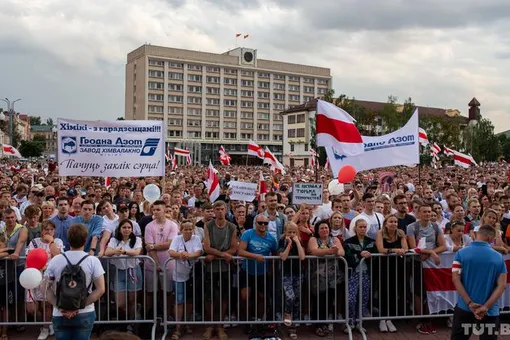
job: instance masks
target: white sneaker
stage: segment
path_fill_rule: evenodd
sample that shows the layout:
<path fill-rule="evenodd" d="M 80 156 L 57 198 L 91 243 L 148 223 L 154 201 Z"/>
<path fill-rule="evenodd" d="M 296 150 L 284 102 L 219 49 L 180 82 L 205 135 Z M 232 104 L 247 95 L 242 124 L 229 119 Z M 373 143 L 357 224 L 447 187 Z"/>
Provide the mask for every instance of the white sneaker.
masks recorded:
<path fill-rule="evenodd" d="M 309 315 L 305 315 L 304 318 L 305 321 L 309 321 L 310 319 Z M 307 326 L 311 326 L 311 323 L 308 322 L 304 324 Z"/>
<path fill-rule="evenodd" d="M 47 328 L 42 328 L 40 334 L 37 339 L 38 340 L 46 340 L 49 336 L 49 329 Z"/>
<path fill-rule="evenodd" d="M 387 320 L 386 323 L 387 328 L 389 332 L 393 333 L 397 331 L 396 327 L 394 325 L 391 320 Z"/>
<path fill-rule="evenodd" d="M 233 314 L 230 319 L 231 323 L 232 321 L 231 327 L 237 327 L 238 325 L 239 324 L 235 323 L 237 320 L 237 318 L 235 314 Z"/>
<path fill-rule="evenodd" d="M 366 333 L 366 329 L 362 327 L 362 325 L 358 322 L 355 327 L 357 331 L 358 330 L 361 333 Z"/>
<path fill-rule="evenodd" d="M 387 323 L 386 325 L 386 320 L 380 320 L 379 324 L 379 328 L 380 332 L 384 333 L 388 332 Z"/>
<path fill-rule="evenodd" d="M 49 327 L 49 335 L 52 336 L 55 334 L 54 329 L 52 324 L 50 324 Z"/>
<path fill-rule="evenodd" d="M 453 322 L 453 317 L 448 317 L 447 322 L 447 326 L 448 328 L 452 328 Z"/>
<path fill-rule="evenodd" d="M 225 324 L 224 323 L 223 328 L 230 328 L 230 326 L 231 326 L 229 322 L 230 322 L 230 320 L 228 316 L 225 316 L 224 320 Z"/>
<path fill-rule="evenodd" d="M 328 323 L 328 331 L 332 333 L 334 330 L 334 326 L 331 322 L 329 325 Z"/>

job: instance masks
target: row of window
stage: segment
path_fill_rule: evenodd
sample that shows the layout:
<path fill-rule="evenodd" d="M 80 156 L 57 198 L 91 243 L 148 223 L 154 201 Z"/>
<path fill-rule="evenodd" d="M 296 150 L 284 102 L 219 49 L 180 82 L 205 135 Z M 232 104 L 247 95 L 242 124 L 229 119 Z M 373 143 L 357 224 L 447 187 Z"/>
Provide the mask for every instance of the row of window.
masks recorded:
<path fill-rule="evenodd" d="M 288 124 L 304 123 L 305 121 L 305 114 L 298 114 L 296 115 L 288 115 L 287 117 Z"/>
<path fill-rule="evenodd" d="M 149 113 L 164 113 L 163 106 L 149 105 L 148 110 Z M 187 115 L 193 115 L 202 116 L 202 109 L 198 108 L 187 108 Z M 237 111 L 231 110 L 223 110 L 223 117 L 228 118 L 237 118 Z M 182 115 L 184 111 L 182 107 L 168 107 L 169 114 L 175 114 Z M 206 116 L 211 117 L 220 117 L 220 110 L 212 109 L 206 109 Z M 251 112 L 240 111 L 240 117 L 243 119 L 253 119 L 255 113 Z M 261 120 L 270 120 L 270 113 L 257 113 L 257 118 Z M 273 121 L 281 121 L 282 119 L 281 114 L 273 114 Z"/>
<path fill-rule="evenodd" d="M 305 137 L 305 129 L 303 128 L 298 128 L 296 129 L 288 129 L 288 138 L 300 138 Z"/>
<path fill-rule="evenodd" d="M 164 78 L 164 71 L 158 70 L 148 70 L 148 76 L 152 78 Z M 184 73 L 180 72 L 168 72 L 168 78 L 175 80 L 184 80 Z M 188 81 L 202 82 L 202 75 L 198 74 L 188 74 L 187 77 Z M 209 83 L 220 83 L 220 76 L 206 76 L 206 81 Z M 235 85 L 237 84 L 237 78 L 224 77 L 224 84 Z M 241 85 L 253 87 L 254 85 L 254 80 L 241 79 Z M 269 87 L 270 81 L 259 81 L 258 83 L 259 87 Z M 285 83 L 274 83 L 274 89 L 285 89 Z M 299 85 L 290 84 L 288 88 L 292 91 L 299 91 Z M 327 85 L 327 80 L 321 79 L 317 79 L 317 85 Z M 289 81 L 294 81 L 299 82 L 299 77 L 293 76 L 289 76 Z M 307 84 L 313 83 L 313 78 L 304 78 L 304 83 Z M 276 80 L 285 80 L 284 76 L 280 77 L 274 74 L 273 79 Z M 310 92 L 311 86 L 304 86 L 305 92 Z M 242 75 L 251 75 L 246 73 L 252 72 L 253 71 L 242 71 Z M 269 76 L 259 76 L 261 78 L 269 78 Z M 223 72 L 226 74 L 234 74 L 236 73 Z M 270 75 L 268 74 L 262 73 L 265 75 Z"/>
<path fill-rule="evenodd" d="M 187 131 L 187 138 L 198 139 L 202 138 L 202 134 L 201 131 Z M 216 132 L 205 131 L 205 139 L 218 139 L 220 133 Z M 223 139 L 228 139 L 237 140 L 237 133 L 231 132 L 223 132 Z M 168 137 L 183 137 L 183 132 L 175 130 L 168 130 Z M 270 135 L 268 134 L 257 134 L 257 141 L 270 141 Z M 240 133 L 240 140 L 248 140 L 253 139 L 253 133 Z M 282 135 L 273 135 L 273 141 L 282 141 Z"/>

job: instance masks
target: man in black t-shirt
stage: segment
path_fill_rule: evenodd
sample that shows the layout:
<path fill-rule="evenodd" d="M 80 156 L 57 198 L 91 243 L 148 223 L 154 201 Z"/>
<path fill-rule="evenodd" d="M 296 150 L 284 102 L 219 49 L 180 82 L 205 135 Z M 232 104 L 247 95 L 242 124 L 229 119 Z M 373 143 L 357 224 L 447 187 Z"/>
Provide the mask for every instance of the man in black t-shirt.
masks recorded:
<path fill-rule="evenodd" d="M 410 216 L 407 212 L 407 199 L 405 195 L 401 194 L 394 197 L 393 201 L 396 207 L 397 211 L 396 215 L 398 219 L 398 228 L 406 232 L 407 228 L 408 225 L 415 222 L 416 218 L 411 215 Z"/>

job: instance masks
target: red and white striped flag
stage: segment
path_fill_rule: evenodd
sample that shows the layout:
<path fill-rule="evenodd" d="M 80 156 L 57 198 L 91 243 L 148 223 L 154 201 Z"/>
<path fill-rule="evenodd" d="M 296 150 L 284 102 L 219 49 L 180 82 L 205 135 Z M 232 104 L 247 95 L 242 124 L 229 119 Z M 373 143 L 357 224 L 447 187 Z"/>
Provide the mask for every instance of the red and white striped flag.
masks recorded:
<path fill-rule="evenodd" d="M 258 193 L 259 197 L 259 201 L 265 200 L 265 194 L 267 193 L 267 189 L 266 182 L 263 176 L 262 172 L 260 172 L 259 183 L 259 188 Z"/>
<path fill-rule="evenodd" d="M 454 164 L 464 168 L 468 168 L 472 165 L 476 164 L 473 159 L 471 155 L 464 154 L 454 150 L 452 150 L 454 154 Z"/>
<path fill-rule="evenodd" d="M 436 265 L 432 260 L 423 261 L 423 267 L 424 289 L 427 295 L 427 300 L 430 314 L 436 314 L 442 311 L 453 310 L 459 298 L 456 289 L 452 280 L 452 271 L 458 272 L 462 272 L 461 264 L 454 261 L 455 253 L 442 253 L 440 265 Z M 510 275 L 507 279 L 507 288 L 503 294 L 499 301 L 499 307 L 502 308 L 510 306 Z M 506 267 L 510 270 L 510 255 L 504 255 Z"/>
<path fill-rule="evenodd" d="M 244 35 L 244 39 L 245 39 L 249 37 L 249 34 L 245 34 L 247 35 Z"/>
<path fill-rule="evenodd" d="M 6 156 L 11 156 L 17 158 L 22 158 L 22 156 L 18 150 L 14 147 L 10 145 L 6 144 L 3 144 L 3 155 Z"/>
<path fill-rule="evenodd" d="M 317 101 L 316 122 L 316 140 L 317 146 L 327 146 L 332 147 L 343 154 L 350 156 L 355 156 L 364 153 L 364 144 L 360 133 L 355 124 L 355 119 L 345 111 L 331 103 L 320 100 Z"/>
<path fill-rule="evenodd" d="M 436 156 L 441 152 L 441 148 L 438 144 L 434 142 L 431 148 L 432 153 Z"/>
<path fill-rule="evenodd" d="M 329 159 L 327 158 L 326 157 L 326 162 L 324 167 L 325 169 L 329 169 L 330 165 L 329 163 Z"/>
<path fill-rule="evenodd" d="M 250 141 L 248 147 L 248 155 L 256 156 L 257 157 L 260 159 L 264 159 L 265 153 L 264 149 L 260 146 L 251 140 Z"/>
<path fill-rule="evenodd" d="M 219 160 L 223 165 L 230 165 L 231 158 L 222 145 L 221 147 L 220 145 L 219 155 L 220 153 Z"/>
<path fill-rule="evenodd" d="M 277 159 L 267 147 L 266 148 L 264 154 L 265 154 L 264 159 L 264 164 L 268 164 L 270 165 L 270 169 L 274 172 L 284 174 L 286 173 L 284 167 Z"/>
<path fill-rule="evenodd" d="M 187 164 L 190 165 L 192 165 L 192 160 L 190 152 L 188 155 L 186 155 Z"/>
<path fill-rule="evenodd" d="M 182 156 L 186 156 L 190 154 L 190 151 L 185 149 L 175 148 L 174 149 L 174 155 Z"/>
<path fill-rule="evenodd" d="M 428 137 L 426 132 L 423 128 L 419 128 L 419 143 L 424 146 L 428 145 L 429 143 Z"/>
<path fill-rule="evenodd" d="M 104 185 L 107 189 L 108 188 L 111 186 L 111 177 L 105 177 L 105 181 Z"/>
<path fill-rule="evenodd" d="M 177 161 L 175 156 L 171 154 L 170 157 L 171 170 L 174 171 L 177 169 Z"/>
<path fill-rule="evenodd" d="M 240 37 L 242 34 L 241 33 L 237 33 L 236 36 L 236 38 Z"/>
<path fill-rule="evenodd" d="M 311 163 L 310 163 L 312 168 L 315 168 L 316 164 L 317 153 L 316 152 L 314 149 L 311 149 L 309 150 L 311 158 Z"/>
<path fill-rule="evenodd" d="M 453 156 L 454 154 L 454 150 L 449 148 L 445 146 L 444 145 L 443 150 L 444 154 L 447 156 Z"/>
<path fill-rule="evenodd" d="M 208 195 L 211 202 L 215 202 L 219 196 L 220 194 L 220 190 L 219 181 L 216 169 L 215 169 L 210 160 L 209 167 L 207 170 L 207 184 L 206 184 L 208 192 Z"/>

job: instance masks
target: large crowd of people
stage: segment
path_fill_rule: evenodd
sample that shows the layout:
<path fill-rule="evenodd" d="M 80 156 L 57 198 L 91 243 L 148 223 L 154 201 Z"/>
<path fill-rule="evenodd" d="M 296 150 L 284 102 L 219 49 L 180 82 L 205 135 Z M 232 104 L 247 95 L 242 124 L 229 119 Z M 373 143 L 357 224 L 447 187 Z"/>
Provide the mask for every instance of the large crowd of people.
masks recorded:
<path fill-rule="evenodd" d="M 489 225 L 496 231 L 491 247 L 502 255 L 510 251 L 510 188 L 506 165 L 488 164 L 468 169 L 445 167 L 440 169 L 402 167 L 386 169 L 384 184 L 376 171 L 359 173 L 354 182 L 339 190 L 331 190 L 332 173 L 325 169 L 290 168 L 286 174 L 272 173 L 265 167 L 230 166 L 218 168 L 221 188 L 220 197 L 212 203 L 207 195 L 205 167 L 181 167 L 162 178 L 114 178 L 107 188 L 102 178 L 79 177 L 63 178 L 58 176 L 58 170 L 41 163 L 4 163 L 0 178 L 0 258 L 0 316 L 3 321 L 19 320 L 17 304 L 25 314 L 54 320 L 52 326 L 43 326 L 38 339 L 43 340 L 71 323 L 89 336 L 97 316 L 95 309 L 105 291 L 109 290 L 116 308 L 126 321 L 125 331 L 137 332 L 129 321 L 139 317 L 139 301 L 142 294 L 150 316 L 154 294 L 167 294 L 167 316 L 177 322 L 170 339 L 177 340 L 192 330 L 191 323 L 178 323 L 201 315 L 203 320 L 225 320 L 224 324 L 207 325 L 202 338 L 228 340 L 227 327 L 241 320 L 275 320 L 264 328 L 248 323 L 244 331 L 251 336 L 266 332 L 278 333 L 280 322 L 293 340 L 298 337 L 298 326 L 314 319 L 315 335 L 325 336 L 332 332 L 334 320 L 346 319 L 350 329 L 364 330 L 358 313 L 388 318 L 377 322 L 381 332 L 397 332 L 397 327 L 391 319 L 404 313 L 427 316 L 421 261 L 440 263 L 442 252 L 456 252 L 470 245 L 482 226 Z M 84 261 L 91 294 L 84 309 L 69 311 L 51 307 L 55 302 L 51 284 L 59 279 L 66 260 L 60 255 L 65 251 L 72 263 L 89 254 Z M 42 271 L 50 290 L 36 289 L 27 292 L 19 285 L 17 277 L 25 267 L 24 257 L 35 248 L 46 249 L 49 265 Z M 229 181 L 259 182 L 262 171 L 268 191 L 251 202 L 229 200 Z M 292 187 L 297 182 L 323 183 L 322 205 L 293 204 Z M 143 189 L 148 183 L 160 187 L 161 197 L 151 203 L 144 198 Z M 415 328 L 422 334 L 433 334 L 437 324 L 423 318 Z M 375 261 L 374 254 L 388 255 L 391 261 Z M 8 327 L 2 326 L 0 340 L 7 340 Z M 416 250 L 420 253 L 409 261 L 403 255 Z M 278 261 L 269 260 L 268 256 L 280 256 Z M 145 253 L 151 260 L 136 257 Z M 105 283 L 104 272 L 111 272 Z M 348 303 L 348 315 L 343 314 Z"/>

